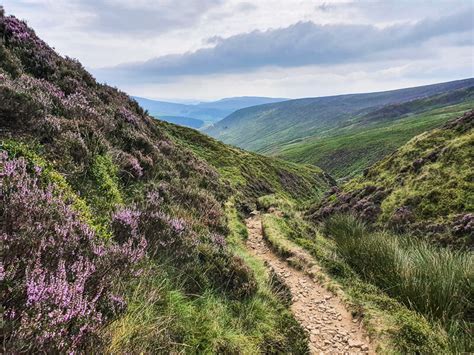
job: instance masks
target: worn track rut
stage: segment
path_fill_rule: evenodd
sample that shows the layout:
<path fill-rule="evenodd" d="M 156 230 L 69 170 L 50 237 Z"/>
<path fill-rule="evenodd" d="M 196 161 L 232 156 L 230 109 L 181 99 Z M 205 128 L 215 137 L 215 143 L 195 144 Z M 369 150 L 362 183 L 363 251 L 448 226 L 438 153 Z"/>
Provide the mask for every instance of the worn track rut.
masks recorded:
<path fill-rule="evenodd" d="M 248 232 L 247 246 L 252 254 L 263 260 L 278 274 L 284 279 L 292 294 L 292 302 L 291 309 L 295 317 L 308 332 L 310 349 L 312 354 L 327 353 L 374 353 L 368 338 L 365 334 L 359 321 L 353 318 L 344 305 L 341 300 L 328 291 L 305 273 L 292 267 L 284 260 L 277 256 L 267 244 L 263 237 L 261 218 L 258 213 L 253 213 L 246 221 Z"/>

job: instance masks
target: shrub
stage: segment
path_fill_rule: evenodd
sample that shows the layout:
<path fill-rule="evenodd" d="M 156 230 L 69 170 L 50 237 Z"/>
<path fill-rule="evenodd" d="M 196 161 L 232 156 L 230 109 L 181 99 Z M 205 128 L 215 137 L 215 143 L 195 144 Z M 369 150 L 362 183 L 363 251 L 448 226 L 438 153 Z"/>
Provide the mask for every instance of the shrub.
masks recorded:
<path fill-rule="evenodd" d="M 4 352 L 65 352 L 82 348 L 95 341 L 100 327 L 124 308 L 125 304 L 112 290 L 116 280 L 127 275 L 143 255 L 146 244 L 138 233 L 131 233 L 117 244 L 97 238 L 93 231 L 51 185 L 43 188 L 37 182 L 42 169 L 36 166 L 29 171 L 25 159 L 9 159 L 3 152 L 0 156 L 0 194 L 2 201 L 0 208 L 1 224 L 0 297 L 4 314 L 4 322 L 1 335 Z"/>

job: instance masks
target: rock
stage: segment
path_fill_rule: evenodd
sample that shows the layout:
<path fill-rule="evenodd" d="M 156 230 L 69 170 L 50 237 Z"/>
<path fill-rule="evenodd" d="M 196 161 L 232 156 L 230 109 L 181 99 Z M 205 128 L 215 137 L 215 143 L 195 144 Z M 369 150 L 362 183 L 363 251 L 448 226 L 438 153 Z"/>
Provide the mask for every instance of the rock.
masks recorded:
<path fill-rule="evenodd" d="M 350 339 L 348 342 L 349 347 L 354 347 L 358 348 L 364 345 L 364 344 L 356 340 L 354 340 Z"/>

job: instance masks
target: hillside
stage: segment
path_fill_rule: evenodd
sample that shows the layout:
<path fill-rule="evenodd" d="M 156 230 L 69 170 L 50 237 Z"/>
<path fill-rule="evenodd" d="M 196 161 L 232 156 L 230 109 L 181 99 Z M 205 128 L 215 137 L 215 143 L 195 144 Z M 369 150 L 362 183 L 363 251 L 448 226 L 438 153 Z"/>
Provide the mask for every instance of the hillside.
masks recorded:
<path fill-rule="evenodd" d="M 154 100 L 138 97 L 133 97 L 144 109 L 148 110 L 151 115 L 158 118 L 162 118 L 168 122 L 175 123 L 166 119 L 166 116 L 175 116 L 187 117 L 213 123 L 217 122 L 237 110 L 248 107 L 253 106 L 284 101 L 287 99 L 279 98 L 257 97 L 239 97 L 227 98 L 211 102 L 201 102 L 197 104 L 181 104 L 163 101 Z"/>
<path fill-rule="evenodd" d="M 413 111 L 406 112 L 403 108 L 406 104 L 398 105 L 403 107 L 400 111 L 394 108 L 394 112 L 388 113 L 395 105 L 390 105 L 367 115 L 346 126 L 334 130 L 321 137 L 311 137 L 297 142 L 282 145 L 274 155 L 287 160 L 301 163 L 312 164 L 319 166 L 336 178 L 346 178 L 361 174 L 363 170 L 397 149 L 416 135 L 441 125 L 448 120 L 458 116 L 474 107 L 474 88 L 455 90 L 455 92 L 464 94 L 459 99 L 463 102 L 457 103 L 450 102 L 437 105 L 433 105 L 433 99 L 414 100 L 408 103 L 419 102 L 424 111 L 420 113 Z"/>
<path fill-rule="evenodd" d="M 239 110 L 204 131 L 208 134 L 224 142 L 265 154 L 278 156 L 292 161 L 308 163 L 322 166 L 330 173 L 339 178 L 358 173 L 416 135 L 453 117 L 461 111 L 472 107 L 474 78 L 446 83 L 377 93 L 346 95 L 295 100 Z M 434 111 L 444 107 L 445 111 Z"/>
<path fill-rule="evenodd" d="M 0 296 L 2 307 L 1 352 L 79 352 L 136 353 L 192 351 L 202 353 L 303 353 L 307 351 L 306 335 L 279 294 L 279 287 L 264 267 L 240 251 L 229 223 L 229 202 L 241 210 L 252 209 L 258 196 L 271 193 L 307 201 L 317 200 L 332 182 L 320 169 L 295 165 L 230 148 L 189 129 L 154 120 L 135 101 L 116 89 L 97 83 L 78 61 L 60 56 L 21 21 L 12 16 L 6 17 L 0 7 L 0 159 L 1 231 Z"/>
<path fill-rule="evenodd" d="M 233 187 L 237 189 L 236 194 L 240 195 L 240 202 L 255 202 L 258 197 L 275 193 L 293 199 L 309 202 L 313 199 L 319 199 L 325 191 L 335 183 L 331 177 L 318 168 L 310 165 L 301 165 L 277 159 L 270 159 L 261 155 L 228 146 L 212 138 L 192 130 L 160 122 L 160 126 L 164 127 L 177 143 L 186 147 L 217 169 L 221 177 Z"/>
<path fill-rule="evenodd" d="M 472 248 L 474 239 L 474 190 L 472 161 L 474 156 L 474 112 L 470 111 L 458 118 L 449 121 L 439 128 L 420 134 L 401 147 L 395 152 L 365 171 L 364 174 L 331 191 L 322 202 L 313 207 L 308 214 L 312 220 L 320 220 L 335 213 L 352 212 L 360 216 L 363 220 L 404 232 L 410 232 L 430 240 L 463 248 Z"/>

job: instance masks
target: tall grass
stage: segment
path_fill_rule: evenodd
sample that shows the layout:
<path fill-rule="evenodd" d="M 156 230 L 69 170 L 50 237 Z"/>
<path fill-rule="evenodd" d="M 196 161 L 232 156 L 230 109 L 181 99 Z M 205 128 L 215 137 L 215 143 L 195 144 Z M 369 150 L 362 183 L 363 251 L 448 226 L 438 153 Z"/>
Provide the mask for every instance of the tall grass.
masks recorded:
<path fill-rule="evenodd" d="M 354 217 L 346 215 L 338 215 L 327 220 L 325 224 L 325 234 L 333 238 L 336 243 L 338 252 L 355 271 L 368 281 L 378 286 L 388 294 L 432 320 L 441 322 L 446 328 L 460 327 L 465 322 L 472 322 L 474 291 L 474 259 L 471 253 L 438 248 L 418 239 L 395 235 L 387 231 L 373 232 L 369 231 L 364 224 Z"/>

